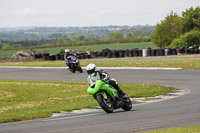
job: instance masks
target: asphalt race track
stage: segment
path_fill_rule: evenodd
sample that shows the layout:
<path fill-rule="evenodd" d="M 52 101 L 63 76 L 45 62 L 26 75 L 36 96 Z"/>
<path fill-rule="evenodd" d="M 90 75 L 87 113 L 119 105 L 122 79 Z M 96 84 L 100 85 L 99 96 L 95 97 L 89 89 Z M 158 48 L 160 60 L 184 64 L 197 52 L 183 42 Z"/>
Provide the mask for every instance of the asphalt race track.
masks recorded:
<path fill-rule="evenodd" d="M 131 111 L 125 112 L 121 110 L 116 110 L 111 114 L 107 114 L 102 110 L 95 112 L 76 114 L 68 113 L 65 115 L 57 117 L 40 119 L 34 120 L 17 122 L 0 124 L 0 133 L 103 133 L 129 133 L 150 130 L 168 128 L 186 126 L 200 125 L 200 70 L 106 70 L 110 75 L 115 78 L 121 83 L 129 83 L 152 84 L 157 84 L 161 85 L 177 87 L 179 89 L 183 89 L 190 93 L 183 96 L 158 102 L 151 103 L 147 104 L 141 104 L 135 105 Z M 77 72 L 78 73 L 73 74 L 66 70 L 62 68 L 58 69 L 28 68 L 0 68 L 0 79 L 11 79 L 34 80 L 61 81 L 86 81 L 87 74 L 85 72 L 81 74 Z"/>

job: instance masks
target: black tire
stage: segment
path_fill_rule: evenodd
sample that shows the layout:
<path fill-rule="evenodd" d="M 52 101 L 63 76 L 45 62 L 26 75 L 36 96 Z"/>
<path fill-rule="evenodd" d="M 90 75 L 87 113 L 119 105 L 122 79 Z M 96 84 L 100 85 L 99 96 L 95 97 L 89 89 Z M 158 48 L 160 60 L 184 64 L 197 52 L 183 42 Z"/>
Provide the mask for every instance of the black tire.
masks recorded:
<path fill-rule="evenodd" d="M 81 67 L 79 70 L 80 73 L 83 73 L 83 71 Z"/>
<path fill-rule="evenodd" d="M 72 69 L 71 72 L 74 73 L 75 73 L 76 69 Z"/>
<path fill-rule="evenodd" d="M 83 71 L 80 65 L 78 67 L 79 72 L 82 73 L 83 73 Z"/>
<path fill-rule="evenodd" d="M 111 103 L 107 103 L 106 100 L 107 99 L 103 99 L 105 98 L 100 94 L 99 95 L 98 94 L 96 98 L 99 104 L 104 111 L 108 113 L 112 113 L 113 111 L 113 107 Z"/>
<path fill-rule="evenodd" d="M 123 106 L 122 107 L 123 110 L 128 111 L 132 109 L 132 103 L 129 97 L 128 100 L 127 98 Z"/>

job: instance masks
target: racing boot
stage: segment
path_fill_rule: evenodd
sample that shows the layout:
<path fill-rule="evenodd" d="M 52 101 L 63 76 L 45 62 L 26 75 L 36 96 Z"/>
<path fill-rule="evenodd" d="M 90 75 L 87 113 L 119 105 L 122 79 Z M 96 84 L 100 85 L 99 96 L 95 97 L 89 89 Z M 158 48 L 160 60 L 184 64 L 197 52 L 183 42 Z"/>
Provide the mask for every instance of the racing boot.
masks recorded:
<path fill-rule="evenodd" d="M 117 85 L 119 84 L 115 84 L 113 87 L 117 90 L 122 97 L 122 98 L 126 99 L 129 98 L 123 90 L 122 92 L 122 89 Z"/>
<path fill-rule="evenodd" d="M 109 80 L 109 84 L 113 86 L 119 93 L 122 97 L 122 98 L 126 98 L 124 99 L 128 98 L 128 97 L 125 92 L 121 90 L 121 89 L 115 81 Z"/>
<path fill-rule="evenodd" d="M 119 91 L 118 91 L 121 96 L 122 94 L 122 99 L 126 99 L 129 98 L 126 94 L 125 92 L 120 89 Z"/>

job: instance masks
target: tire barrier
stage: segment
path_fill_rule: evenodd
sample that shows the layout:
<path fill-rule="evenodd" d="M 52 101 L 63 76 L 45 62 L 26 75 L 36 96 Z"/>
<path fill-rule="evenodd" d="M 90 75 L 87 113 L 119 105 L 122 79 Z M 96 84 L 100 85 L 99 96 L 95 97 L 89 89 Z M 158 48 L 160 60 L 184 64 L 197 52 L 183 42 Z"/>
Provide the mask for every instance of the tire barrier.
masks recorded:
<path fill-rule="evenodd" d="M 92 51 L 89 53 L 78 53 L 77 55 L 78 59 L 88 59 L 101 57 L 108 58 L 116 58 L 131 57 L 135 57 L 158 56 L 165 56 L 172 55 L 189 54 L 200 54 L 200 47 L 198 46 L 194 46 L 196 47 L 184 47 L 176 48 L 160 49 L 156 49 L 148 48 L 140 50 L 141 49 L 136 48 L 132 49 L 120 50 L 111 50 L 107 48 L 102 50 L 103 51 Z M 63 53 L 59 54 L 51 55 L 47 53 L 42 53 L 44 54 L 39 53 L 37 54 L 35 54 L 34 57 L 35 59 L 42 58 L 45 60 L 52 60 L 50 61 L 59 60 L 64 60 L 64 55 Z"/>
<path fill-rule="evenodd" d="M 156 56 L 157 54 L 157 50 L 156 49 L 152 49 L 151 52 L 151 56 Z"/>
<path fill-rule="evenodd" d="M 42 58 L 47 61 L 48 59 L 49 61 L 49 55 L 51 54 L 45 54 L 47 53 L 43 54 L 42 53 Z"/>
<path fill-rule="evenodd" d="M 108 59 L 109 58 L 112 58 L 112 51 L 109 51 L 107 54 Z"/>
<path fill-rule="evenodd" d="M 51 61 L 55 61 L 56 59 L 56 55 L 49 55 L 49 60 Z"/>
<path fill-rule="evenodd" d="M 63 60 L 64 60 L 64 54 L 60 54 L 60 59 Z"/>
<path fill-rule="evenodd" d="M 61 54 L 56 54 L 56 60 L 61 60 Z"/>
<path fill-rule="evenodd" d="M 126 49 L 126 53 L 125 51 L 127 57 L 129 57 L 129 49 Z"/>
<path fill-rule="evenodd" d="M 40 53 L 36 54 L 34 54 L 34 58 L 36 59 L 43 58 L 43 55 Z"/>

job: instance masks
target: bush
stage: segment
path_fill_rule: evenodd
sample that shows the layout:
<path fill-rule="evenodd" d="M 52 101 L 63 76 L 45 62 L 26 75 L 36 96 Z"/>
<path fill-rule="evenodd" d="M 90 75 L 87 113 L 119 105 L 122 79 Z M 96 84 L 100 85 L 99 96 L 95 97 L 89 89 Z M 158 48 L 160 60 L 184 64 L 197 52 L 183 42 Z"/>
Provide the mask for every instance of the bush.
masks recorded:
<path fill-rule="evenodd" d="M 191 30 L 193 31 L 187 32 L 184 34 L 179 37 L 181 38 L 175 39 L 174 40 L 171 44 L 170 47 L 174 48 L 177 47 L 183 47 L 181 46 L 185 47 L 198 46 L 200 46 L 200 31 L 196 30 Z"/>
<path fill-rule="evenodd" d="M 59 52 L 60 53 L 64 53 L 65 52 L 65 48 L 61 48 Z"/>

